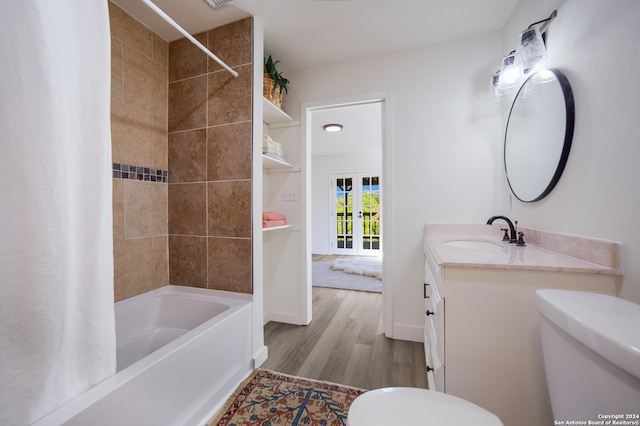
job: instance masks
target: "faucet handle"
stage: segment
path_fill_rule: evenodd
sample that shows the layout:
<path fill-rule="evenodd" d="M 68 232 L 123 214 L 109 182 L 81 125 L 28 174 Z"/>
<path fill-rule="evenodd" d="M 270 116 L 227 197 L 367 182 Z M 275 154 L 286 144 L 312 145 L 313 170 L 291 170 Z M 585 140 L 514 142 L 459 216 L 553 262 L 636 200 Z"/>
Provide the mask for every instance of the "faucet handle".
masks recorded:
<path fill-rule="evenodd" d="M 501 232 L 502 230 L 504 233 L 502 240 L 505 241 L 510 241 L 509 233 L 509 229 L 507 228 L 501 228 Z"/>
<path fill-rule="evenodd" d="M 518 239 L 516 245 L 519 246 L 525 246 L 526 244 L 523 238 L 524 234 L 523 232 L 518 232 Z"/>

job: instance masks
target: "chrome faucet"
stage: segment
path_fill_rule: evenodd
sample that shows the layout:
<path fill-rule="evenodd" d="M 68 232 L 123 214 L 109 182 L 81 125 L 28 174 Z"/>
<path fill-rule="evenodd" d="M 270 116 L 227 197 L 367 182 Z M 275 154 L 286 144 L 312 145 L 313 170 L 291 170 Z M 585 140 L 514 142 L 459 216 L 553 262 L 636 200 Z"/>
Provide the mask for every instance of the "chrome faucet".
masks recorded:
<path fill-rule="evenodd" d="M 503 220 L 508 224 L 510 232 L 510 236 L 509 243 L 515 243 L 518 241 L 516 236 L 517 234 L 516 232 L 516 228 L 510 219 L 505 216 L 493 216 L 488 219 L 487 224 L 489 225 L 493 224 L 494 221 L 498 219 L 502 219 Z M 517 220 L 516 222 L 515 221 L 517 227 Z"/>

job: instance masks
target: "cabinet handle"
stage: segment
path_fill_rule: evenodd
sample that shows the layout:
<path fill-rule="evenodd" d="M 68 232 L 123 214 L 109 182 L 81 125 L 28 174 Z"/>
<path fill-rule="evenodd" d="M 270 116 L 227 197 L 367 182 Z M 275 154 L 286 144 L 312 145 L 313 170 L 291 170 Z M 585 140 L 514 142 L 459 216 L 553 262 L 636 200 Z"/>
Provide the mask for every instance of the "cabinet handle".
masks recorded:
<path fill-rule="evenodd" d="M 424 283 L 423 294 L 424 292 L 424 299 L 429 298 L 429 296 L 427 296 L 427 286 L 429 286 L 429 283 Z"/>
<path fill-rule="evenodd" d="M 427 365 L 426 367 L 427 371 L 427 372 L 434 371 L 434 369 Z"/>
<path fill-rule="evenodd" d="M 428 310 L 427 309 L 426 314 L 427 316 L 434 315 L 434 312 L 432 312 Z"/>

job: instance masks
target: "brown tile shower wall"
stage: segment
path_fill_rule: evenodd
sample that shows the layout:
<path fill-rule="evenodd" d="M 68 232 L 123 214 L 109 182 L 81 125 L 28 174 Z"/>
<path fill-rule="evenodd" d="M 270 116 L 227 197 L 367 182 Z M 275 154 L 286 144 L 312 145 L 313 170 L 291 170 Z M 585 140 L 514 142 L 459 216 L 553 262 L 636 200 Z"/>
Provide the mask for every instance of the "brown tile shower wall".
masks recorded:
<path fill-rule="evenodd" d="M 248 293 L 252 292 L 252 91 L 252 56 L 253 22 L 249 18 L 195 35 L 195 37 L 240 74 L 237 79 L 185 39 L 177 40 L 169 44 L 168 125 L 168 186 L 169 280 L 172 284 Z"/>
<path fill-rule="evenodd" d="M 168 43 L 134 19 L 113 3 L 109 2 L 109 10 L 111 30 L 111 108 L 112 158 L 114 163 L 113 194 L 114 279 L 115 301 L 120 300 L 169 284 L 168 233 L 167 133 L 168 119 Z"/>

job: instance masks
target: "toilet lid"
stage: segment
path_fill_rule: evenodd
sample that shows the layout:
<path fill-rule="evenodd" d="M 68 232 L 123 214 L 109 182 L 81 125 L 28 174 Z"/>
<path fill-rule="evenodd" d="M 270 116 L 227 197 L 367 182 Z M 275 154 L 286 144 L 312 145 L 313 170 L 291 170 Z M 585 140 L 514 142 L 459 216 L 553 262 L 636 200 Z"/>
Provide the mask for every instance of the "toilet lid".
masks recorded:
<path fill-rule="evenodd" d="M 504 425 L 494 414 L 470 402 L 454 396 L 435 391 L 417 388 L 383 388 L 364 393 L 355 399 L 349 409 L 347 426 L 378 426 L 401 425 L 463 425 L 486 426 L 500 426 Z"/>

